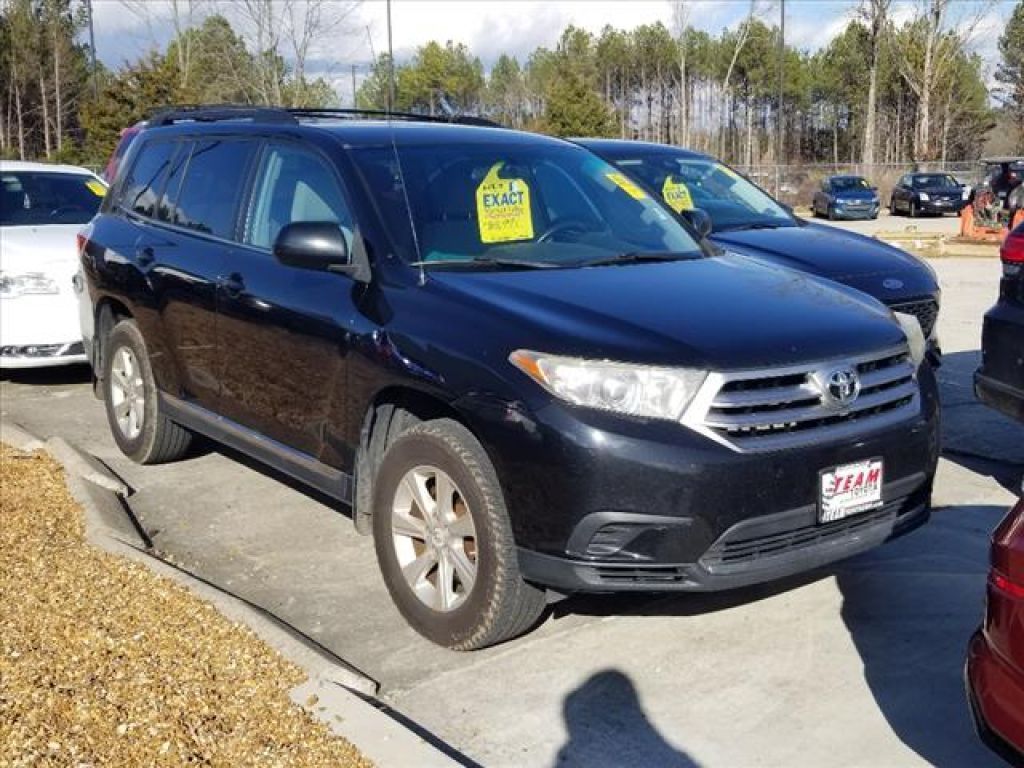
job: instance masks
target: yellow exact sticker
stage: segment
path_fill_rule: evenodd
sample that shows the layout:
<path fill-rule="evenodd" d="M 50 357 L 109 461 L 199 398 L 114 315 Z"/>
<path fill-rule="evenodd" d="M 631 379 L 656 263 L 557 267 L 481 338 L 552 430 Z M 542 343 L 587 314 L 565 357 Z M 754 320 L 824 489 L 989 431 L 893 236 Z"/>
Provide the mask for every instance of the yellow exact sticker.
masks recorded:
<path fill-rule="evenodd" d="M 662 195 L 665 202 L 674 210 L 679 213 L 685 210 L 692 210 L 694 206 L 690 192 L 687 186 L 683 182 L 674 180 L 670 174 L 666 178 L 662 188 Z"/>
<path fill-rule="evenodd" d="M 623 174 L 617 172 L 605 173 L 607 178 L 632 197 L 637 200 L 641 200 L 646 199 L 647 195 L 643 190 Z"/>
<path fill-rule="evenodd" d="M 732 169 L 718 163 L 717 167 L 721 172 L 734 179 L 738 180 L 742 177 L 738 173 L 733 170 Z"/>
<path fill-rule="evenodd" d="M 94 179 L 90 179 L 85 182 L 86 187 L 95 195 L 99 197 L 105 197 L 106 193 L 106 187 L 100 182 Z"/>
<path fill-rule="evenodd" d="M 523 179 L 500 179 L 498 175 L 503 163 L 499 162 L 492 166 L 476 191 L 476 201 L 480 238 L 482 243 L 497 243 L 532 239 L 534 235 L 529 187 Z"/>

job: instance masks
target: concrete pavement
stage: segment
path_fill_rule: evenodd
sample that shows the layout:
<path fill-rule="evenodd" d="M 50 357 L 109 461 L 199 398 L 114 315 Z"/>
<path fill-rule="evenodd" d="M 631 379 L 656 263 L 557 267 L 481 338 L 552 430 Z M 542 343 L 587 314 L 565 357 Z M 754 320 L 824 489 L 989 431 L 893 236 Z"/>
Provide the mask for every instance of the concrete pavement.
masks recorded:
<path fill-rule="evenodd" d="M 939 328 L 948 362 L 941 371 L 948 453 L 939 470 L 933 522 L 906 538 L 824 571 L 786 582 L 718 595 L 573 598 L 557 604 L 533 634 L 491 650 L 461 655 L 432 646 L 405 627 L 381 583 L 370 540 L 355 535 L 346 512 L 223 449 L 206 445 L 184 462 L 141 468 L 122 458 L 110 437 L 101 404 L 90 395 L 85 370 L 17 374 L 0 383 L 3 416 L 44 437 L 61 435 L 104 461 L 133 489 L 130 504 L 158 549 L 190 571 L 270 611 L 379 682 L 383 701 L 482 764 L 491 765 L 948 765 L 999 765 L 972 735 L 960 677 L 965 644 L 982 613 L 989 531 L 1010 504 L 1024 468 L 1024 429 L 974 403 L 968 381 L 978 357 L 981 315 L 995 297 L 999 265 L 993 261 L 944 259 L 935 262 L 945 293 Z"/>

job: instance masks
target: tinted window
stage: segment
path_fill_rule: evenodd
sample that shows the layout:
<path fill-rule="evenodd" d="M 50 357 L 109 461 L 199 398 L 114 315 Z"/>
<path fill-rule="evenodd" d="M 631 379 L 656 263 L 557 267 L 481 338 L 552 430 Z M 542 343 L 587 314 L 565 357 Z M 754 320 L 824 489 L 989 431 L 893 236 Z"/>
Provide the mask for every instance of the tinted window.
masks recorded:
<path fill-rule="evenodd" d="M 864 190 L 870 188 L 866 180 L 860 177 L 840 177 L 832 179 L 831 183 L 833 188 L 838 191 Z"/>
<path fill-rule="evenodd" d="M 913 186 L 917 189 L 935 187 L 954 187 L 959 186 L 952 176 L 945 174 L 929 174 L 925 175 L 920 175 L 913 177 Z"/>
<path fill-rule="evenodd" d="M 177 199 L 172 206 L 168 204 L 171 222 L 186 228 L 224 238 L 232 238 L 234 234 L 237 208 L 247 169 L 255 144 L 250 141 L 217 139 L 197 141 L 193 147 Z"/>
<path fill-rule="evenodd" d="M 182 142 L 179 151 L 173 157 L 160 202 L 158 216 L 161 220 L 180 225 L 180 219 L 175 206 L 184 174 L 186 168 L 194 146 L 192 142 Z"/>
<path fill-rule="evenodd" d="M 106 192 L 105 185 L 93 177 L 81 174 L 34 172 L 12 172 L 0 171 L 0 226 L 60 224 L 82 224 L 88 222 L 95 214 Z"/>
<path fill-rule="evenodd" d="M 310 153 L 288 145 L 272 145 L 262 154 L 246 234 L 246 242 L 259 247 L 270 248 L 283 226 L 292 222 L 309 221 L 329 221 L 339 224 L 351 248 L 352 217 L 334 175 L 321 159 Z"/>
<path fill-rule="evenodd" d="M 134 164 L 124 183 L 121 200 L 121 204 L 124 208 L 140 215 L 151 217 L 155 215 L 157 202 L 170 161 L 176 146 L 174 142 L 149 142 L 141 147 Z"/>

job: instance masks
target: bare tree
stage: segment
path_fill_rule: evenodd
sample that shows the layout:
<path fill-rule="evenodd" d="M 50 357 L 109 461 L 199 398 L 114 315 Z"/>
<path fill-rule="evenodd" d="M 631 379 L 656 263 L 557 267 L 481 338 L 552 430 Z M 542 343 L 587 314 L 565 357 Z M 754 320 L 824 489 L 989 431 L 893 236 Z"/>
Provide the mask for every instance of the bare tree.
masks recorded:
<path fill-rule="evenodd" d="M 857 14 L 868 29 L 870 50 L 869 55 L 869 83 L 862 155 L 862 163 L 869 166 L 875 162 L 875 152 L 877 117 L 877 101 L 879 61 L 883 39 L 886 31 L 889 12 L 892 0 L 862 0 Z"/>
<path fill-rule="evenodd" d="M 722 89 L 726 100 L 731 103 L 733 95 L 731 85 L 731 78 L 738 58 L 748 40 L 753 21 L 757 17 L 759 8 L 758 0 L 750 0 L 748 13 L 740 25 L 736 42 L 731 59 L 722 84 Z M 722 124 L 721 144 L 719 154 L 725 154 L 725 139 L 724 120 Z"/>
<path fill-rule="evenodd" d="M 681 146 L 686 146 L 689 140 L 689 122 L 687 88 L 687 40 L 689 25 L 690 9 L 685 0 L 673 0 L 672 13 L 673 32 L 675 32 L 680 72 L 678 98 L 678 108 L 679 132 L 678 141 Z"/>
<path fill-rule="evenodd" d="M 980 24 L 994 4 L 996 0 L 986 0 L 975 5 L 972 13 L 966 17 L 958 19 L 956 25 L 946 28 L 946 14 L 951 4 L 950 0 L 922 0 L 917 21 L 923 28 L 923 63 L 918 71 L 910 61 L 911 50 L 904 51 L 900 57 L 900 69 L 903 78 L 917 99 L 917 120 L 914 132 L 913 154 L 916 161 L 933 160 L 932 135 L 932 123 L 933 101 L 937 85 L 947 73 L 957 54 L 968 46 Z"/>

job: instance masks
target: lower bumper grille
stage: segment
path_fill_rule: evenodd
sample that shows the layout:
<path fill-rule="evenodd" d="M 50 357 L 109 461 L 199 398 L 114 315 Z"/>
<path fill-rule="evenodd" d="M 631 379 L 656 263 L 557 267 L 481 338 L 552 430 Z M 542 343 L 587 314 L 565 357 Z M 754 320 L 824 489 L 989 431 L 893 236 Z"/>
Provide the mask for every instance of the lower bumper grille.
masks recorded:
<path fill-rule="evenodd" d="M 760 561 L 766 564 L 772 560 L 796 554 L 801 551 L 836 544 L 875 527 L 884 526 L 885 531 L 891 530 L 900 518 L 912 515 L 923 507 L 924 499 L 918 492 L 888 502 L 876 510 L 824 525 L 804 519 L 786 530 L 775 530 L 758 535 L 757 526 L 739 527 L 723 535 L 701 558 L 701 564 L 710 571 L 754 565 Z"/>

